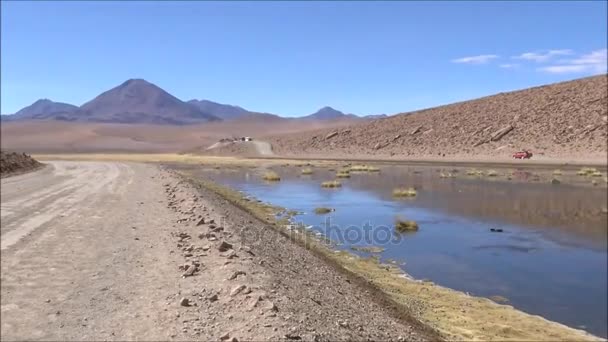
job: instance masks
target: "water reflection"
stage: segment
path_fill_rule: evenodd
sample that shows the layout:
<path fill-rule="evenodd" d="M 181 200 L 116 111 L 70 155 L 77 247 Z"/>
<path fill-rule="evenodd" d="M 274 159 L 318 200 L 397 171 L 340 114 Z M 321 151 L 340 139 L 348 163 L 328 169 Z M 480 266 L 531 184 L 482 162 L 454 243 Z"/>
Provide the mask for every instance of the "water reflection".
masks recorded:
<path fill-rule="evenodd" d="M 312 175 L 302 176 L 300 168 L 288 167 L 272 167 L 282 177 L 280 182 L 266 183 L 261 180 L 261 170 L 241 169 L 231 172 L 198 168 L 192 171 L 244 191 L 264 201 L 303 212 L 298 219 L 315 231 L 328 235 L 340 247 L 361 255 L 371 255 L 361 250 L 352 251 L 350 247 L 376 245 L 384 249 L 380 256 L 385 260 L 394 259 L 408 273 L 419 279 L 429 279 L 442 285 L 481 296 L 504 296 L 514 307 L 576 327 L 585 326 L 588 331 L 605 337 L 607 314 L 606 216 L 600 209 L 607 206 L 606 187 L 573 186 L 578 180 L 562 176 L 562 184 L 550 185 L 551 174 L 531 173 L 531 178 L 539 178 L 537 182 L 516 181 L 511 170 L 497 170 L 497 176 L 480 178 L 467 176 L 464 169 L 450 169 L 456 178 L 440 178 L 442 171 L 432 167 L 383 167 L 380 173 L 352 174 L 350 178 L 341 180 L 344 185 L 339 189 L 320 188 L 320 182 L 334 179 L 336 171 L 315 168 Z M 392 229 L 397 216 L 417 221 L 421 229 L 414 233 L 397 235 Z M 398 186 L 416 187 L 418 195 L 414 198 L 395 200 L 391 191 Z M 336 210 L 326 215 L 314 215 L 315 207 L 328 207 Z M 498 227 L 503 230 L 499 233 L 489 229 Z"/>

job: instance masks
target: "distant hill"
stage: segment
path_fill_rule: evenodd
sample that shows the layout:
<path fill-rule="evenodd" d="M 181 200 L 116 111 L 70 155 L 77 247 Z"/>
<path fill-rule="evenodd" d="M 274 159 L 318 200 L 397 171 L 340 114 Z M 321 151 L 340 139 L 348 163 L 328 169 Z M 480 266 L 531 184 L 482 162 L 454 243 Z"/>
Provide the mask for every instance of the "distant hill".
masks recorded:
<path fill-rule="evenodd" d="M 358 118 L 358 116 L 351 114 L 346 114 L 331 107 L 327 106 L 320 109 L 316 112 L 312 114 L 305 116 L 301 117 L 301 119 L 305 119 L 312 120 L 310 119 L 319 120 L 332 120 L 344 118 Z"/>
<path fill-rule="evenodd" d="M 48 99 L 41 99 L 22 109 L 9 118 L 14 119 L 51 119 L 67 117 L 79 110 L 79 107 L 66 103 L 54 102 Z"/>
<path fill-rule="evenodd" d="M 223 120 L 232 120 L 240 118 L 252 113 L 251 112 L 238 106 L 217 103 L 212 101 L 206 100 L 194 100 L 196 99 L 186 102 L 193 105 L 204 112 L 215 116 Z"/>
<path fill-rule="evenodd" d="M 103 93 L 80 107 L 82 117 L 89 121 L 103 122 L 134 123 L 177 124 L 183 124 L 196 123 L 221 120 L 212 114 L 204 112 L 196 107 L 180 100 L 157 86 L 142 79 L 131 79 Z"/>

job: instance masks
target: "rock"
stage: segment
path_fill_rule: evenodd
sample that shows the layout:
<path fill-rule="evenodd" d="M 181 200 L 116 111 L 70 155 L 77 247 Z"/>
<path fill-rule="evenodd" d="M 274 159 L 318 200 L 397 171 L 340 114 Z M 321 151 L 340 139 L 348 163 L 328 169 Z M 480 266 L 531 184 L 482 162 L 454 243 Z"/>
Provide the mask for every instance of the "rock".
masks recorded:
<path fill-rule="evenodd" d="M 269 301 L 268 302 L 267 306 L 266 304 L 266 309 L 270 311 L 277 312 L 278 312 L 278 308 L 273 302 Z"/>
<path fill-rule="evenodd" d="M 232 250 L 228 252 L 225 256 L 226 258 L 231 259 L 238 257 L 238 256 L 234 250 Z"/>
<path fill-rule="evenodd" d="M 474 144 L 473 143 L 473 147 L 476 147 L 488 142 L 490 141 L 487 140 L 481 140 L 479 141 Z"/>
<path fill-rule="evenodd" d="M 185 297 L 183 297 L 180 301 L 180 305 L 185 307 L 189 307 L 191 305 L 189 299 Z"/>
<path fill-rule="evenodd" d="M 298 335 L 290 333 L 284 335 L 284 338 L 288 340 L 302 340 L 302 337 Z"/>
<path fill-rule="evenodd" d="M 237 295 L 242 292 L 242 291 L 246 289 L 246 285 L 240 285 L 238 286 L 233 288 L 230 293 L 230 296 L 233 297 Z"/>
<path fill-rule="evenodd" d="M 246 275 L 246 272 L 242 271 L 235 271 L 228 279 L 228 280 L 232 280 L 236 279 L 239 275 Z"/>
<path fill-rule="evenodd" d="M 205 218 L 201 218 L 197 223 L 196 226 L 199 226 L 205 224 Z"/>
<path fill-rule="evenodd" d="M 515 128 L 511 125 L 508 125 L 492 133 L 490 140 L 493 141 L 497 141 L 514 129 Z"/>
<path fill-rule="evenodd" d="M 422 126 L 419 126 L 415 128 L 411 133 L 411 135 L 414 135 L 420 132 L 422 128 Z"/>
<path fill-rule="evenodd" d="M 560 183 L 562 182 L 557 179 L 553 178 L 551 181 L 551 184 L 555 185 L 560 184 L 562 184 Z"/>
<path fill-rule="evenodd" d="M 188 265 L 185 271 L 182 275 L 183 278 L 191 276 L 196 272 L 197 268 L 197 266 L 192 264 Z"/>
<path fill-rule="evenodd" d="M 258 295 L 259 296 L 254 296 L 250 302 L 248 307 L 248 311 L 250 311 L 254 309 L 257 305 L 263 299 L 262 296 Z"/>
<path fill-rule="evenodd" d="M 218 295 L 216 294 L 212 294 L 214 295 L 210 295 L 207 299 L 208 301 L 213 302 L 217 301 L 218 299 Z"/>
<path fill-rule="evenodd" d="M 503 229 L 501 228 L 490 228 L 490 231 L 493 232 L 499 232 L 499 233 L 503 232 Z"/>
<path fill-rule="evenodd" d="M 386 144 L 380 143 L 376 143 L 373 148 L 373 149 L 377 150 L 382 148 L 386 146 Z"/>
<path fill-rule="evenodd" d="M 224 241 L 222 241 L 219 246 L 218 248 L 219 252 L 224 252 L 229 250 L 233 248 L 233 245 Z"/>
<path fill-rule="evenodd" d="M 393 139 L 393 141 L 394 141 L 400 138 L 401 136 L 401 134 L 397 134 Z"/>
<path fill-rule="evenodd" d="M 325 140 L 328 140 L 338 135 L 338 133 L 339 132 L 336 131 L 332 132 L 326 135 Z"/>
<path fill-rule="evenodd" d="M 220 340 L 225 341 L 223 340 L 228 340 L 230 337 L 229 333 L 227 333 L 223 334 L 221 337 L 220 335 Z"/>
<path fill-rule="evenodd" d="M 241 250 L 252 256 L 256 256 L 255 255 L 251 250 L 251 248 L 247 246 L 241 246 L 240 249 Z"/>

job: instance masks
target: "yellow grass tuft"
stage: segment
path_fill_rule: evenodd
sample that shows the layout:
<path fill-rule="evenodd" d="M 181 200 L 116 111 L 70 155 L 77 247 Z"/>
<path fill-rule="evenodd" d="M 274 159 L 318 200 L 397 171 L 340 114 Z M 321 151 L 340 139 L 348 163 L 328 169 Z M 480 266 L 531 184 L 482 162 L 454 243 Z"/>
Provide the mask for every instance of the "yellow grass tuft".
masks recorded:
<path fill-rule="evenodd" d="M 310 168 L 306 168 L 302 169 L 301 173 L 304 175 L 309 175 L 313 173 L 313 170 Z"/>
<path fill-rule="evenodd" d="M 405 220 L 398 218 L 397 218 L 395 222 L 395 228 L 398 232 L 417 231 L 419 228 L 418 224 L 415 221 L 411 220 Z"/>
<path fill-rule="evenodd" d="M 411 187 L 409 188 L 397 188 L 393 190 L 393 196 L 396 197 L 413 197 L 417 195 L 417 191 L 413 188 Z"/>
<path fill-rule="evenodd" d="M 341 178 L 350 178 L 350 171 L 346 169 L 344 169 L 337 172 L 336 177 Z"/>
<path fill-rule="evenodd" d="M 329 213 L 333 211 L 334 211 L 334 209 L 325 207 L 317 207 L 319 208 L 315 208 L 314 212 L 320 215 Z"/>
<path fill-rule="evenodd" d="M 267 181 L 280 181 L 281 179 L 279 175 L 276 172 L 272 171 L 268 171 L 263 175 L 263 179 Z"/>
<path fill-rule="evenodd" d="M 321 183 L 321 187 L 326 188 L 337 188 L 342 186 L 341 182 L 337 180 L 332 180 L 334 181 L 326 181 Z"/>
<path fill-rule="evenodd" d="M 349 171 L 354 172 L 379 172 L 380 170 L 379 168 L 374 166 L 368 165 L 354 165 L 349 168 Z"/>

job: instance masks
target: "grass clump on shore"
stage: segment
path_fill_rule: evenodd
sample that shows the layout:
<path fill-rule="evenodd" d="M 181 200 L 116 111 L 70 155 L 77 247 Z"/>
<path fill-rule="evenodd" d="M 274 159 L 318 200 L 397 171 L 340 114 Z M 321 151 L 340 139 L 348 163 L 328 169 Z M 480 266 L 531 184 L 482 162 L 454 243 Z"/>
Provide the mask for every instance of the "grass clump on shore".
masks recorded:
<path fill-rule="evenodd" d="M 553 171 L 553 175 L 557 176 L 562 175 L 562 171 L 558 169 Z"/>
<path fill-rule="evenodd" d="M 494 177 L 498 176 L 498 172 L 494 170 L 488 170 L 486 174 L 486 175 L 490 177 Z"/>
<path fill-rule="evenodd" d="M 313 172 L 312 168 L 305 168 L 303 169 L 302 169 L 301 173 L 304 175 L 311 175 Z"/>
<path fill-rule="evenodd" d="M 582 167 L 577 173 L 577 175 L 582 176 L 591 176 L 599 172 L 596 168 L 586 167 Z"/>
<path fill-rule="evenodd" d="M 341 170 L 337 172 L 336 177 L 341 178 L 350 178 L 350 171 L 345 169 L 346 170 Z"/>
<path fill-rule="evenodd" d="M 275 172 L 273 171 L 269 171 L 265 173 L 264 172 L 263 178 L 264 180 L 269 181 L 280 181 L 281 179 L 279 175 Z"/>
<path fill-rule="evenodd" d="M 321 183 L 321 187 L 326 188 L 338 188 L 342 186 L 341 182 L 337 180 L 332 180 L 334 181 L 326 181 Z"/>
<path fill-rule="evenodd" d="M 393 194 L 394 197 L 414 197 L 417 195 L 417 191 L 413 188 L 412 187 L 408 188 L 400 188 L 394 189 L 392 194 Z"/>
<path fill-rule="evenodd" d="M 395 222 L 395 229 L 399 232 L 417 231 L 419 228 L 418 224 L 415 221 L 411 220 L 405 220 L 398 218 L 397 218 Z"/>
<path fill-rule="evenodd" d="M 325 207 L 317 207 L 319 208 L 315 208 L 314 212 L 319 215 L 326 214 L 335 211 L 334 209 Z"/>
<path fill-rule="evenodd" d="M 470 170 L 467 170 L 466 174 L 470 176 L 483 176 L 484 174 L 484 172 L 480 170 L 472 169 L 468 169 Z"/>
<path fill-rule="evenodd" d="M 358 246 L 354 246 L 350 249 L 357 251 L 374 254 L 380 253 L 384 252 L 385 249 L 381 247 L 375 246 L 361 246 L 363 247 Z"/>
<path fill-rule="evenodd" d="M 374 166 L 368 165 L 354 165 L 349 168 L 349 171 L 354 172 L 379 172 L 380 170 L 379 168 Z"/>
<path fill-rule="evenodd" d="M 597 171 L 594 172 L 590 174 L 593 177 L 601 177 L 603 176 L 601 172 Z"/>
<path fill-rule="evenodd" d="M 440 173 L 440 178 L 456 178 L 454 177 L 456 176 L 451 173 L 442 173 L 444 172 Z"/>

